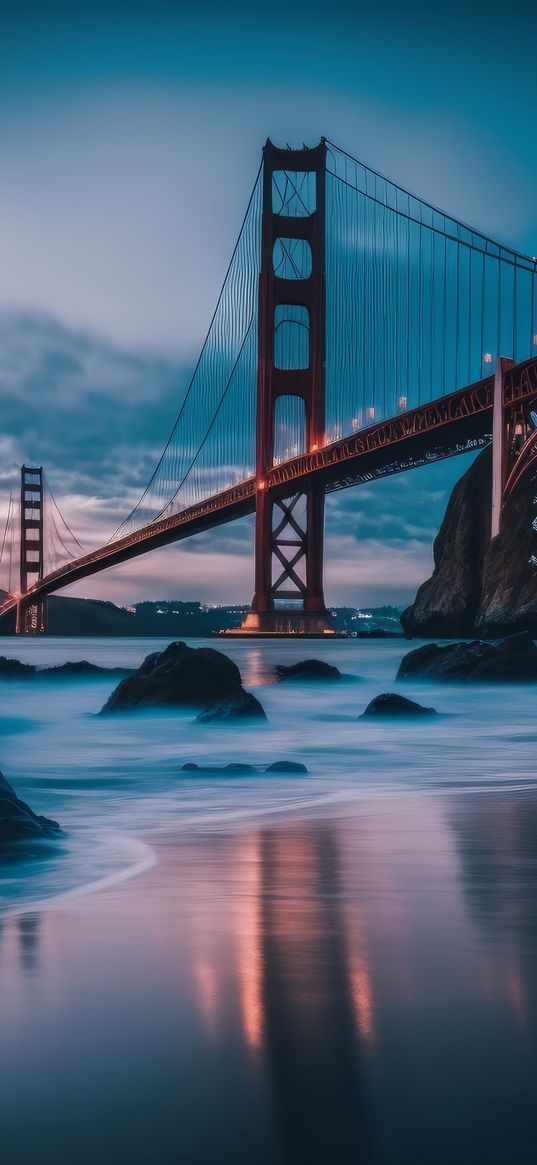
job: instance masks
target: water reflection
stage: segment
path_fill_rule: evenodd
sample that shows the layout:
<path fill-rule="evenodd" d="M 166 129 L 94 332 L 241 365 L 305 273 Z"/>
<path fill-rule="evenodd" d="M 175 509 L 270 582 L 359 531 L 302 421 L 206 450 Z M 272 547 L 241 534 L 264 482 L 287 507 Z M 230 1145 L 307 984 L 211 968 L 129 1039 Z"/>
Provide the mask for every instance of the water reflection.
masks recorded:
<path fill-rule="evenodd" d="M 356 967 L 348 959 L 348 940 L 341 903 L 337 854 L 331 830 L 326 826 L 263 833 L 261 837 L 261 864 L 263 979 L 263 1010 L 266 1029 L 265 1052 L 282 1150 L 281 1159 L 285 1163 L 333 1161 L 363 1163 L 371 1161 L 360 1035 L 355 1027 L 356 1003 L 354 996 Z M 358 1025 L 363 1025 L 370 993 L 364 961 L 359 956 L 358 1007 Z"/>
<path fill-rule="evenodd" d="M 27 913 L 21 915 L 3 919 L 0 923 L 0 966 L 7 972 L 18 971 L 24 975 L 37 973 L 40 969 L 40 956 L 41 920 L 38 913 Z"/>
<path fill-rule="evenodd" d="M 467 797 L 463 813 L 459 807 L 451 813 L 451 823 L 462 865 L 463 889 L 472 915 L 487 941 L 481 955 L 483 990 L 498 1004 L 501 1000 L 521 1028 L 527 1023 L 531 1008 L 533 1025 L 537 1024 L 537 963 L 537 805 L 534 799 L 520 795 L 507 798 L 501 795 L 485 798 Z M 496 973 L 499 962 L 503 972 L 500 979 Z"/>
<path fill-rule="evenodd" d="M 207 843 L 207 868 L 211 876 L 233 869 L 233 894 L 227 904 L 227 925 L 222 933 L 210 909 L 195 921 L 192 956 L 192 975 L 200 1018 L 209 1040 L 230 1047 L 230 1024 L 238 1024 L 245 1050 L 254 1057 L 269 1091 L 273 1127 L 279 1144 L 278 1161 L 295 1165 L 302 1161 L 322 1165 L 330 1160 L 357 1165 L 371 1161 L 364 1079 L 364 1046 L 374 1037 L 372 987 L 363 930 L 353 925 L 341 889 L 336 840 L 331 826 L 314 824 L 263 830 L 253 835 Z M 202 899 L 212 898 L 211 890 L 206 887 Z"/>

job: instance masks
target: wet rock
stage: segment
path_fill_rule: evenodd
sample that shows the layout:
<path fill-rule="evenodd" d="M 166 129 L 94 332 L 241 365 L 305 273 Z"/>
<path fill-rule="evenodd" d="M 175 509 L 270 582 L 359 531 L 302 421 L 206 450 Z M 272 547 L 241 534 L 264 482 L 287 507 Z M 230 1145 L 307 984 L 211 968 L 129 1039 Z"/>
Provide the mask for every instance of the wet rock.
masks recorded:
<path fill-rule="evenodd" d="M 122 680 L 110 696 L 102 711 L 107 713 L 149 707 L 197 707 L 206 709 L 217 702 L 230 700 L 229 715 L 245 714 L 248 707 L 252 713 L 252 701 L 257 704 L 254 697 L 248 698 L 242 686 L 240 671 L 234 663 L 224 654 L 211 648 L 193 648 L 182 642 L 173 642 L 163 651 L 150 654 L 135 672 Z"/>
<path fill-rule="evenodd" d="M 34 665 L 25 664 L 20 661 L 2 656 L 0 658 L 0 679 L 11 680 L 30 679 L 34 677 L 37 669 Z"/>
<path fill-rule="evenodd" d="M 108 668 L 97 665 L 85 660 L 79 661 L 69 661 L 63 664 L 51 667 L 40 667 L 2 656 L 0 660 L 0 680 L 12 680 L 70 678 L 76 678 L 117 677 L 131 674 L 133 669 L 123 668 Z"/>
<path fill-rule="evenodd" d="M 426 644 L 407 654 L 401 662 L 396 679 L 436 679 L 448 681 L 518 682 L 537 681 L 537 648 L 528 632 L 522 632 L 496 642 L 475 641 L 451 643 L 446 645 Z"/>
<path fill-rule="evenodd" d="M 261 771 L 251 764 L 236 762 L 229 763 L 223 766 L 215 765 L 199 765 L 193 762 L 187 762 L 181 766 L 181 771 L 188 772 L 217 773 L 219 772 L 224 773 L 249 774 Z"/>
<path fill-rule="evenodd" d="M 37 678 L 53 679 L 58 678 L 105 678 L 131 675 L 134 669 L 126 668 L 109 668 L 94 664 L 85 660 L 79 661 L 69 661 L 53 667 L 39 668 L 35 671 Z"/>
<path fill-rule="evenodd" d="M 215 701 L 200 712 L 196 719 L 196 723 L 231 722 L 249 720 L 266 721 L 267 717 L 260 703 L 254 695 L 242 690 L 238 693 Z"/>
<path fill-rule="evenodd" d="M 436 710 L 431 707 L 425 707 L 414 701 L 395 693 L 383 693 L 374 698 L 368 705 L 361 718 L 387 717 L 394 718 L 419 717 L 436 715 Z"/>
<path fill-rule="evenodd" d="M 291 665 L 279 665 L 275 667 L 277 677 L 280 682 L 289 681 L 303 681 L 334 680 L 342 678 L 341 674 L 338 668 L 323 661 L 315 659 L 307 659 Z"/>
<path fill-rule="evenodd" d="M 60 833 L 60 828 L 57 823 L 42 816 L 37 815 L 21 800 L 17 796 L 13 788 L 0 771 L 0 846 L 4 846 L 11 842 L 29 840 L 37 838 L 50 838 L 56 836 Z"/>
<path fill-rule="evenodd" d="M 267 767 L 265 771 L 268 773 L 307 773 L 308 771 L 307 767 L 303 764 L 298 762 L 282 760 L 273 763 Z"/>
<path fill-rule="evenodd" d="M 232 762 L 225 765 L 199 765 L 194 762 L 187 762 L 181 766 L 181 772 L 222 773 L 249 774 L 256 773 L 307 773 L 308 771 L 305 765 L 298 762 L 282 760 L 273 763 L 267 767 L 263 768 L 246 763 Z"/>

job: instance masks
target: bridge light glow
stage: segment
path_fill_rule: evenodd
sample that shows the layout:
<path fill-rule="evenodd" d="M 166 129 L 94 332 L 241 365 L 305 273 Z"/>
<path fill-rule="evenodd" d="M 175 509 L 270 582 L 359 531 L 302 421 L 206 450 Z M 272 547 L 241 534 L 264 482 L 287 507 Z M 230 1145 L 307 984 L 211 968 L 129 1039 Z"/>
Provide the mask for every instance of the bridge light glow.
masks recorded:
<path fill-rule="evenodd" d="M 262 479 L 258 481 L 257 486 L 258 490 L 262 491 L 263 490 L 264 490 L 266 485 L 265 480 Z"/>
<path fill-rule="evenodd" d="M 317 451 L 318 447 L 318 445 L 316 442 L 311 445 L 311 452 Z"/>

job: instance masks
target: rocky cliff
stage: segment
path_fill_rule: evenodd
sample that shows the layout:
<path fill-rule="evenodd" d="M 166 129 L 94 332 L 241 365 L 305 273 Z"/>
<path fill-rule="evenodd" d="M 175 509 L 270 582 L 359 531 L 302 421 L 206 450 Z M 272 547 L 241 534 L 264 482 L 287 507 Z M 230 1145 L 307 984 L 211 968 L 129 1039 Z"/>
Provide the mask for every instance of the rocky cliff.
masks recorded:
<path fill-rule="evenodd" d="M 535 471 L 528 472 L 506 504 L 499 536 L 490 542 L 491 474 L 491 451 L 489 447 L 479 455 L 454 488 L 433 550 L 434 574 L 419 588 L 414 604 L 403 613 L 401 620 L 406 634 L 427 637 L 480 635 L 493 637 L 524 629 L 537 637 L 537 568 L 530 559 L 536 552 L 536 535 L 532 524 L 537 512 Z"/>

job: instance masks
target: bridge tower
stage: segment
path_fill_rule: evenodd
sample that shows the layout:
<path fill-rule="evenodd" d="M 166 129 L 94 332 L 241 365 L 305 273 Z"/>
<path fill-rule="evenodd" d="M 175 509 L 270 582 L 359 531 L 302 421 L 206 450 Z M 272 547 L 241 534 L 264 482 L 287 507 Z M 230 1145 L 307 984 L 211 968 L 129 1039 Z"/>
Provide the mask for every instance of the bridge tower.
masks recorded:
<path fill-rule="evenodd" d="M 301 417 L 302 447 L 294 452 L 309 452 L 325 445 L 325 223 L 326 143 L 312 149 L 277 149 L 269 140 L 263 150 L 262 254 L 259 288 L 259 320 L 257 377 L 255 591 L 251 609 L 239 633 L 266 634 L 323 634 L 331 628 L 323 593 L 324 489 L 319 487 L 283 495 L 265 487 L 267 475 L 276 462 L 276 415 L 286 397 L 289 408 L 282 415 Z"/>
<path fill-rule="evenodd" d="M 44 515 L 43 472 L 42 467 L 21 467 L 20 519 L 20 591 L 22 595 L 44 575 Z M 18 602 L 16 612 L 16 634 L 40 633 L 46 631 L 47 613 L 47 598 L 42 598 L 34 603 L 26 603 Z"/>

